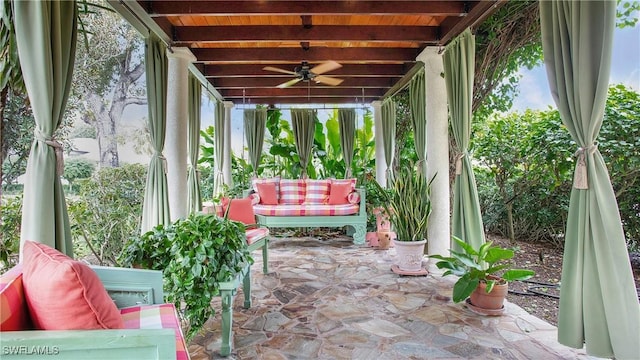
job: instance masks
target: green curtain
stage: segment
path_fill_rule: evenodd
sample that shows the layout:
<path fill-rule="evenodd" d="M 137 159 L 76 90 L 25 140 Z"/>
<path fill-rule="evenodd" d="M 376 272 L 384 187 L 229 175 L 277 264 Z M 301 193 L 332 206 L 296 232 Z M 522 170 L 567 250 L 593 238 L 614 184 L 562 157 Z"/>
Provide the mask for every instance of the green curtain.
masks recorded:
<path fill-rule="evenodd" d="M 297 152 L 300 160 L 300 164 L 302 168 L 302 177 L 307 178 L 307 167 L 311 154 L 315 131 L 315 127 L 316 111 L 311 109 L 291 109 L 292 123 L 292 128 L 295 140 Z"/>
<path fill-rule="evenodd" d="M 393 166 L 395 146 L 396 128 L 396 105 L 392 98 L 388 98 L 383 101 L 381 108 L 381 115 L 382 131 L 385 156 L 385 160 L 387 168 L 386 173 L 386 183 L 388 187 L 393 178 Z"/>
<path fill-rule="evenodd" d="M 257 172 L 263 148 L 264 138 L 266 126 L 267 110 L 263 108 L 264 109 L 244 109 L 244 125 L 245 139 L 246 137 L 249 156 L 253 169 L 253 176 L 257 178 Z"/>
<path fill-rule="evenodd" d="M 472 112 L 472 102 L 475 56 L 475 38 L 468 29 L 447 46 L 443 59 L 445 78 L 452 130 L 455 142 L 456 158 L 456 173 L 454 187 L 452 219 L 452 235 L 456 236 L 477 249 L 485 242 L 485 236 L 476 183 L 468 149 L 471 134 Z M 458 245 L 454 244 L 456 250 L 461 250 Z"/>
<path fill-rule="evenodd" d="M 352 171 L 351 166 L 353 158 L 355 135 L 355 130 L 356 114 L 355 109 L 338 109 L 338 117 L 340 129 L 340 144 L 342 149 L 345 166 L 345 178 L 350 178 L 352 175 Z"/>
<path fill-rule="evenodd" d="M 421 69 L 413 78 L 410 83 L 409 94 L 409 100 L 411 113 L 412 125 L 414 133 L 414 141 L 417 157 L 418 155 L 417 170 L 426 176 L 427 174 L 426 160 L 427 150 L 426 144 L 427 134 L 426 113 L 425 76 L 424 69 Z"/>
<path fill-rule="evenodd" d="M 214 146 L 215 164 L 214 191 L 214 196 L 218 196 L 224 193 L 224 178 L 223 174 L 224 156 L 224 134 L 225 112 L 225 108 L 223 102 L 219 101 L 216 104 L 216 110 L 214 122 Z"/>
<path fill-rule="evenodd" d="M 56 1 L 14 1 L 13 5 L 16 39 L 23 77 L 35 119 L 34 139 L 28 159 L 25 179 L 21 228 L 21 239 L 41 242 L 73 257 L 73 247 L 64 193 L 59 177 L 62 173 L 62 145 L 55 140 L 54 134 L 62 121 L 71 85 L 75 56 L 77 32 L 77 10 L 75 1 L 62 2 Z"/>
<path fill-rule="evenodd" d="M 543 52 L 551 91 L 563 122 L 578 146 L 577 161 L 570 201 L 566 232 L 558 322 L 558 339 L 560 343 L 580 349 L 585 343 L 588 355 L 621 359 L 640 359 L 640 310 L 617 203 L 606 166 L 597 146 L 597 137 L 602 123 L 608 88 L 616 13 L 616 1 L 555 1 L 540 3 Z"/>
<path fill-rule="evenodd" d="M 187 207 L 191 213 L 201 211 L 202 209 L 202 200 L 201 196 L 199 172 L 197 169 L 197 164 L 199 156 L 201 116 L 201 84 L 195 76 L 190 75 L 189 80 L 189 110 L 188 133 L 187 143 L 189 154 L 189 165 L 187 183 Z"/>
<path fill-rule="evenodd" d="M 159 224 L 170 224 L 170 215 L 168 197 L 168 190 L 166 174 L 166 160 L 162 153 L 164 146 L 166 127 L 167 72 L 166 47 L 156 35 L 152 34 L 146 40 L 145 58 L 148 105 L 148 127 L 154 152 L 151 158 L 148 170 L 143 207 L 141 230 L 143 234 Z"/>

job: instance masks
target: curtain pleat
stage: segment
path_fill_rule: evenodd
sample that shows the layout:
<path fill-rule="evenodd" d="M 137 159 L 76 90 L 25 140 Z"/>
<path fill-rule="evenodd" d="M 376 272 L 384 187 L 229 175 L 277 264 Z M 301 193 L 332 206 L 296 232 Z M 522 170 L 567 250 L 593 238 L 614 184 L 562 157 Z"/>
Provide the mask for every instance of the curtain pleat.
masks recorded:
<path fill-rule="evenodd" d="M 571 193 L 566 232 L 558 322 L 558 339 L 561 344 L 581 349 L 585 343 L 588 355 L 620 359 L 640 359 L 640 309 L 616 198 L 606 166 L 597 145 L 597 139 L 603 120 L 610 76 L 612 47 L 616 16 L 616 1 L 541 1 L 540 8 L 543 52 L 551 92 L 564 124 L 578 146 L 573 188 Z"/>
<path fill-rule="evenodd" d="M 353 158 L 355 135 L 356 114 L 355 109 L 339 109 L 338 113 L 338 117 L 340 133 L 340 144 L 342 149 L 345 166 L 345 178 L 350 178 L 352 175 L 352 170 L 351 166 Z"/>
<path fill-rule="evenodd" d="M 62 173 L 62 146 L 53 136 L 62 122 L 70 90 L 75 58 L 77 31 L 77 10 L 75 1 L 14 1 L 13 7 L 17 47 L 24 81 L 30 101 L 35 121 L 34 138 L 28 158 L 24 188 L 21 229 L 21 249 L 24 240 L 31 240 L 43 243 L 73 257 L 73 247 L 67 210 L 64 193 L 60 180 Z"/>
<path fill-rule="evenodd" d="M 451 122 L 451 128 L 454 136 L 456 152 L 456 174 L 455 179 L 451 228 L 452 234 L 477 249 L 485 242 L 485 236 L 476 182 L 468 150 L 471 132 L 472 116 L 472 102 L 475 56 L 475 38 L 467 28 L 460 36 L 447 46 L 443 59 L 446 86 Z M 455 242 L 454 249 L 461 250 Z"/>
<path fill-rule="evenodd" d="M 244 131 L 248 149 L 249 158 L 253 168 L 253 176 L 257 177 L 260 160 L 263 149 L 264 138 L 266 126 L 267 110 L 263 108 L 264 109 L 244 109 Z"/>
<path fill-rule="evenodd" d="M 189 154 L 189 165 L 187 183 L 188 195 L 187 202 L 187 208 L 190 213 L 197 212 L 202 210 L 202 203 L 199 172 L 197 166 L 199 156 L 200 138 L 201 114 L 201 85 L 198 79 L 194 76 L 190 74 L 189 81 L 189 110 L 188 133 L 187 143 Z"/>
<path fill-rule="evenodd" d="M 382 138 L 384 146 L 385 161 L 387 166 L 386 177 L 386 183 L 388 187 L 391 184 L 393 179 L 393 166 L 395 146 L 396 128 L 396 105 L 392 98 L 388 98 L 383 101 L 381 108 Z"/>
<path fill-rule="evenodd" d="M 154 151 L 149 164 L 144 197 L 141 230 L 142 234 L 158 225 L 170 224 L 170 215 L 168 197 L 168 188 L 166 174 L 166 160 L 162 153 L 164 148 L 166 128 L 167 71 L 166 47 L 156 35 L 152 34 L 146 39 L 145 57 L 148 106 L 148 117 L 147 121 L 152 145 Z"/>
<path fill-rule="evenodd" d="M 316 111 L 311 109 L 291 109 L 292 121 L 292 128 L 295 140 L 296 147 L 302 169 L 302 177 L 307 178 L 307 168 L 310 158 L 312 150 L 315 131 L 315 127 Z"/>

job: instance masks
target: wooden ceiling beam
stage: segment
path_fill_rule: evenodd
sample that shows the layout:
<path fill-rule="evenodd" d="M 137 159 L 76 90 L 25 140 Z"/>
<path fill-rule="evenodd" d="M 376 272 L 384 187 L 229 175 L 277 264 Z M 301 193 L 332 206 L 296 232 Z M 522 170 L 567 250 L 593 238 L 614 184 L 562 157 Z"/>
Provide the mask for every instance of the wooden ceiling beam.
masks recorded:
<path fill-rule="evenodd" d="M 339 86 L 331 89 L 324 87 L 316 87 L 313 83 L 306 87 L 292 87 L 283 89 L 275 88 L 245 89 L 226 89 L 219 92 L 225 97 L 249 97 L 253 98 L 268 97 L 304 97 L 313 96 L 332 97 L 355 96 L 376 97 L 384 95 L 386 89 L 364 89 L 364 93 L 362 89 L 352 88 L 343 88 Z"/>
<path fill-rule="evenodd" d="M 438 41 L 438 27 L 430 26 L 343 26 L 316 25 L 306 29 L 302 26 L 281 26 L 259 25 L 250 26 L 181 26 L 174 29 L 174 39 L 175 44 L 186 43 L 251 42 L 262 41 L 299 41 L 303 42 L 316 41 L 338 41 L 342 42 L 351 41 L 384 42 L 391 41 L 433 43 Z"/>
<path fill-rule="evenodd" d="M 359 14 L 372 15 L 411 15 L 450 16 L 458 17 L 466 15 L 465 6 L 466 1 L 307 1 L 303 0 L 283 1 L 203 1 L 199 0 L 191 1 L 138 1 L 145 8 L 151 17 L 165 16 L 196 15 L 232 16 L 243 15 L 328 15 L 332 14 L 341 15 L 355 15 Z"/>
<path fill-rule="evenodd" d="M 343 64 L 343 67 L 332 71 L 328 75 L 346 77 L 389 77 L 400 78 L 413 66 L 413 62 L 408 62 L 404 64 Z M 271 72 L 263 70 L 264 64 L 209 64 L 197 63 L 203 74 L 209 78 L 236 77 L 267 77 L 272 78 L 276 77 L 281 78 L 290 77 L 290 75 Z M 277 63 L 269 65 L 293 71 L 295 66 L 289 63 Z M 319 62 L 311 63 L 312 66 Z"/>
<path fill-rule="evenodd" d="M 219 78 L 210 79 L 210 83 L 217 89 L 233 89 L 266 88 L 271 88 L 286 81 L 294 76 L 282 78 L 254 77 Z M 367 88 L 391 88 L 398 78 L 385 78 L 381 77 L 371 78 L 360 77 L 358 78 L 344 78 L 342 83 L 338 86 L 341 88 L 354 88 L 358 89 Z M 306 84 L 300 82 L 293 87 L 302 87 L 306 88 Z M 315 83 L 314 87 L 321 87 L 334 88 Z M 328 75 L 333 77 L 333 74 Z"/>
<path fill-rule="evenodd" d="M 286 62 L 296 63 L 303 60 L 310 61 L 320 61 L 333 60 L 339 62 L 370 63 L 402 63 L 415 60 L 419 50 L 414 48 L 312 48 L 306 51 L 300 48 L 235 48 L 231 49 L 219 48 L 195 48 L 191 50 L 199 62 L 212 63 L 253 63 L 268 64 Z"/>
<path fill-rule="evenodd" d="M 462 19 L 450 18 L 445 19 L 440 25 L 440 30 L 442 34 L 444 34 L 440 40 L 440 44 L 446 45 L 465 30 L 466 28 L 475 26 L 480 21 L 485 19 L 488 15 L 492 13 L 498 8 L 505 4 L 509 0 L 492 0 L 490 1 L 474 1 L 473 5 L 470 9 L 468 16 Z"/>
<path fill-rule="evenodd" d="M 225 100 L 233 102 L 236 106 L 261 104 L 264 105 L 276 105 L 299 104 L 317 104 L 321 106 L 326 104 L 330 105 L 337 104 L 353 104 L 359 106 L 363 104 L 362 97 L 315 97 L 274 97 L 270 98 L 266 97 L 262 98 L 245 98 L 239 97 L 235 98 L 231 97 L 226 97 Z M 379 100 L 379 98 L 373 97 L 371 98 L 365 97 L 364 102 L 368 105 L 375 100 Z"/>

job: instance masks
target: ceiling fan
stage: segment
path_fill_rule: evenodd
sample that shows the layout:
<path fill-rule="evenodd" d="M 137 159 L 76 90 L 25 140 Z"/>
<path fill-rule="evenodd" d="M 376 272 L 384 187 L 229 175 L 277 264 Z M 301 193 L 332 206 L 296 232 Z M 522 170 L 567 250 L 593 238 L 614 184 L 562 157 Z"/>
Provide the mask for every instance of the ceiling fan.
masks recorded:
<path fill-rule="evenodd" d="M 264 67 L 263 70 L 283 73 L 296 76 L 296 78 L 275 86 L 278 88 L 287 88 L 301 81 L 307 81 L 312 80 L 316 82 L 332 86 L 336 86 L 343 82 L 343 79 L 338 79 L 333 77 L 322 75 L 321 74 L 338 69 L 343 66 L 335 61 L 326 61 L 312 68 L 310 66 L 307 61 L 302 61 L 301 65 L 295 67 L 294 71 L 290 71 L 274 67 L 268 66 Z"/>

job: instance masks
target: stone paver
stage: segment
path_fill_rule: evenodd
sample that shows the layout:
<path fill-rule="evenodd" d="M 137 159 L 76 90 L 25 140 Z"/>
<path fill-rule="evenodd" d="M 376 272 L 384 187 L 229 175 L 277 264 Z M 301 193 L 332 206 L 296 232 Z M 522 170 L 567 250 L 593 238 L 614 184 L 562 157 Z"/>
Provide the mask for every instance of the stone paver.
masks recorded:
<path fill-rule="evenodd" d="M 505 314 L 499 317 L 484 317 L 471 312 L 462 304 L 454 304 L 450 298 L 454 279 L 432 274 L 420 277 L 401 277 L 390 271 L 396 250 L 380 250 L 352 244 L 350 237 L 336 236 L 327 240 L 312 238 L 274 238 L 270 244 L 270 274 L 262 274 L 261 258 L 256 251 L 252 274 L 253 306 L 249 309 L 242 308 L 243 298 L 241 289 L 234 302 L 234 349 L 229 359 L 384 359 L 397 360 L 420 359 L 590 359 L 585 352 L 560 345 L 556 340 L 557 328 L 530 315 L 514 304 L 505 304 Z M 193 360 L 220 358 L 220 298 L 212 303 L 217 315 L 208 321 L 203 331 L 191 341 L 188 347 Z"/>

